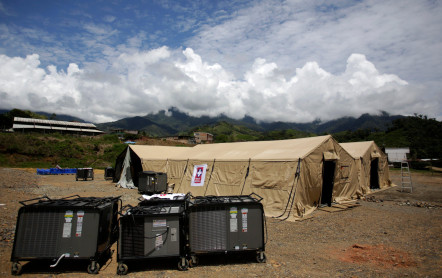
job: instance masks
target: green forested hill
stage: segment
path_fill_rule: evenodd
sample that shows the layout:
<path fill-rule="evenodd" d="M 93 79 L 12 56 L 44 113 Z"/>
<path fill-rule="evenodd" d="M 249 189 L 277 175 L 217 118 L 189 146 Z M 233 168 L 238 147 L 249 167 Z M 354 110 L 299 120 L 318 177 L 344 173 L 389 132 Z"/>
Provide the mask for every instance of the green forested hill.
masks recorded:
<path fill-rule="evenodd" d="M 144 131 L 147 135 L 162 136 L 175 134 L 192 136 L 195 131 L 211 132 L 215 137 L 215 142 L 223 142 L 290 139 L 327 134 L 332 134 L 338 142 L 373 141 L 382 148 L 389 147 L 409 147 L 412 159 L 432 158 L 442 160 L 442 123 L 423 115 L 416 115 L 407 117 L 401 116 L 391 116 L 384 112 L 380 115 L 371 115 L 365 114 L 356 119 L 349 117 L 323 123 L 316 121 L 311 123 L 301 124 L 279 122 L 271 123 L 258 123 L 252 118 L 246 117 L 242 120 L 234 120 L 224 116 L 214 118 L 206 117 L 196 118 L 172 109 L 169 113 L 162 112 L 141 117 L 126 118 L 112 123 L 99 125 L 99 127 L 115 127 L 127 129 L 134 129 Z M 77 146 L 77 139 L 63 139 L 64 143 L 57 143 L 61 140 L 52 140 L 53 145 L 52 149 L 45 145 L 46 139 L 40 140 L 44 143 L 32 142 L 26 137 L 4 135 L 3 140 L 0 144 L 0 161 L 17 149 L 21 153 L 38 156 L 44 159 L 51 157 L 46 150 L 58 149 L 52 156 L 59 157 L 65 161 L 77 156 L 82 152 L 88 153 L 107 148 L 101 146 L 105 144 L 98 139 L 93 139 L 94 143 L 92 149 L 84 142 L 82 146 Z M 0 115 L 0 121 L 11 121 L 12 116 L 48 118 L 47 116 L 16 109 Z"/>
<path fill-rule="evenodd" d="M 333 133 L 345 131 L 355 131 L 359 129 L 378 130 L 386 130 L 390 127 L 393 120 L 404 117 L 399 115 L 393 115 L 383 112 L 379 115 L 374 115 L 364 114 L 357 118 L 351 117 L 346 117 L 324 122 L 318 120 L 308 123 L 278 122 L 259 122 L 252 118 L 247 116 L 238 120 L 230 118 L 224 115 L 213 117 L 204 116 L 200 117 L 194 117 L 173 108 L 166 111 L 161 111 L 155 114 L 149 114 L 145 116 L 126 118 L 113 122 L 97 124 L 98 129 L 105 131 L 116 128 L 131 130 L 139 130 L 144 132 L 150 136 L 164 136 L 189 134 L 189 132 L 202 127 L 210 127 L 219 125 L 221 123 L 226 123 L 232 126 L 240 126 L 258 132 L 267 132 L 287 130 L 295 130 L 313 134 Z"/>
<path fill-rule="evenodd" d="M 314 136 L 316 134 L 308 132 L 291 129 L 268 131 L 257 131 L 244 126 L 236 125 L 223 121 L 212 125 L 207 125 L 195 128 L 189 133 L 190 136 L 193 132 L 200 131 L 207 132 L 213 134 L 217 143 L 225 142 L 248 141 L 277 140 L 290 139 L 307 137 Z"/>
<path fill-rule="evenodd" d="M 334 138 L 339 142 L 345 142 L 366 141 L 371 140 L 375 141 L 378 146 L 383 147 L 409 147 L 410 149 L 412 159 L 417 159 L 430 158 L 442 160 L 442 122 L 427 117 L 423 115 L 415 115 L 394 120 L 390 128 L 385 131 L 378 131 L 362 130 L 341 132 L 333 134 Z"/>
<path fill-rule="evenodd" d="M 117 135 L 107 135 L 90 138 L 70 135 L 33 133 L 0 133 L 0 166 L 5 167 L 25 167 L 46 168 L 55 167 L 57 164 L 64 168 L 91 167 L 98 168 L 102 168 L 113 165 L 118 154 L 122 152 L 126 146 L 119 141 Z"/>
<path fill-rule="evenodd" d="M 211 125 L 204 125 L 191 130 L 190 135 L 195 131 L 202 131 L 212 133 L 215 138 L 215 142 L 249 141 L 262 140 L 276 140 L 300 138 L 326 134 L 331 134 L 339 142 L 375 141 L 378 146 L 382 148 L 389 147 L 409 147 L 411 152 L 411 159 L 417 159 L 430 158 L 442 160 L 442 122 L 420 115 L 407 117 L 401 117 L 391 122 L 388 129 L 384 130 L 374 130 L 369 128 L 330 133 L 326 132 L 322 133 L 317 133 L 302 131 L 294 129 L 287 129 L 267 131 L 258 131 L 242 126 L 236 125 L 226 122 L 221 122 Z"/>

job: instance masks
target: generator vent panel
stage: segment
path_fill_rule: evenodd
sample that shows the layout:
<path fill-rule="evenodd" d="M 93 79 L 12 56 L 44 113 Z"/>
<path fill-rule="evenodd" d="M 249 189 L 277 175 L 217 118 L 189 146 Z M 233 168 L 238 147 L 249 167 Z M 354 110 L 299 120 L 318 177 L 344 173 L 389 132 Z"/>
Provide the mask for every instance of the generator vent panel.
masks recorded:
<path fill-rule="evenodd" d="M 24 257 L 41 257 L 39 258 L 59 256 L 61 254 L 57 254 L 59 240 L 61 237 L 62 222 L 60 222 L 60 212 L 49 211 L 45 212 L 33 211 L 29 211 L 22 214 L 20 220 L 20 225 L 22 228 L 18 230 L 17 241 L 15 253 L 15 256 Z"/>
<path fill-rule="evenodd" d="M 191 249 L 196 252 L 202 252 L 221 251 L 227 249 L 227 229 L 226 210 L 223 208 L 207 210 L 204 210 L 191 212 L 189 217 L 190 233 L 190 241 Z"/>
<path fill-rule="evenodd" d="M 144 256 L 144 240 L 145 236 L 144 225 L 144 219 L 140 217 L 131 218 L 133 217 L 129 217 L 124 219 L 125 223 L 122 226 L 122 236 L 121 234 L 122 247 L 121 249 L 123 257 L 140 257 Z"/>

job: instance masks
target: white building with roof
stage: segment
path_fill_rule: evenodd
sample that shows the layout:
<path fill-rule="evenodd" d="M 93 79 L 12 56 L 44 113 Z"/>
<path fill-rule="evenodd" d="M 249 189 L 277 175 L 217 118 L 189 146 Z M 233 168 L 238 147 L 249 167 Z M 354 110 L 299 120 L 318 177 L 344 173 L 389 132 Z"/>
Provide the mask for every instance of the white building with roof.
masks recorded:
<path fill-rule="evenodd" d="M 100 130 L 93 124 L 89 123 L 71 122 L 65 121 L 47 120 L 31 118 L 14 117 L 13 128 L 15 132 L 47 132 L 54 132 L 75 134 L 84 135 L 88 135 L 92 136 L 101 134 L 104 132 Z"/>
<path fill-rule="evenodd" d="M 386 153 L 388 157 L 388 161 L 391 163 L 395 162 L 399 162 L 406 161 L 407 159 L 407 154 L 411 153 L 410 152 L 409 148 L 385 148 L 385 153 Z"/>

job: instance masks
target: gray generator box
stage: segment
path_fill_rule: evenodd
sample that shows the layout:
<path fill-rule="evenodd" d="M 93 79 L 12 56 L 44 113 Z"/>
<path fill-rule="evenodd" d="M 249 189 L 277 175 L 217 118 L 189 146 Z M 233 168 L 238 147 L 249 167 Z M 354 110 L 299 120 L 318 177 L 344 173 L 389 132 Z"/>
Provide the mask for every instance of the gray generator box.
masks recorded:
<path fill-rule="evenodd" d="M 111 167 L 106 167 L 104 173 L 104 178 L 105 180 L 109 179 L 113 179 L 115 174 L 115 169 Z"/>
<path fill-rule="evenodd" d="M 248 252 L 256 252 L 258 262 L 265 262 L 265 253 L 264 228 L 265 220 L 263 207 L 260 202 L 262 198 L 255 194 L 250 195 L 232 196 L 213 196 L 195 197 L 191 199 L 188 207 L 189 235 L 189 242 L 192 264 L 196 264 L 196 255 L 200 254 L 211 253 Z"/>
<path fill-rule="evenodd" d="M 139 172 L 138 179 L 138 191 L 143 194 L 154 194 L 164 192 L 166 192 L 167 188 L 167 173 L 148 171 L 142 171 L 144 172 Z"/>
<path fill-rule="evenodd" d="M 185 232 L 185 200 L 173 201 L 161 204 L 156 203 L 149 204 L 145 202 L 141 205 L 122 209 L 120 220 L 120 233 L 118 245 L 118 263 L 117 274 L 122 275 L 127 274 L 128 270 L 127 261 L 172 257 L 179 258 L 178 267 L 181 270 L 186 270 L 189 264 L 186 258 L 185 245 L 185 241 L 186 237 Z"/>
<path fill-rule="evenodd" d="M 78 181 L 80 179 L 87 180 L 88 178 L 93 180 L 94 178 L 94 173 L 93 168 L 77 168 L 76 177 L 76 181 Z"/>
<path fill-rule="evenodd" d="M 98 273 L 99 267 L 99 262 L 110 254 L 110 247 L 118 238 L 118 215 L 119 197 L 96 198 L 92 197 L 81 197 L 77 195 L 60 199 L 50 199 L 46 197 L 20 202 L 23 206 L 19 209 L 11 258 L 12 264 L 12 275 L 20 274 L 21 268 L 19 261 L 47 260 L 49 265 L 55 266 L 62 260 L 84 260 L 89 261 L 88 272 L 94 274 Z M 27 202 L 34 201 L 32 204 Z"/>

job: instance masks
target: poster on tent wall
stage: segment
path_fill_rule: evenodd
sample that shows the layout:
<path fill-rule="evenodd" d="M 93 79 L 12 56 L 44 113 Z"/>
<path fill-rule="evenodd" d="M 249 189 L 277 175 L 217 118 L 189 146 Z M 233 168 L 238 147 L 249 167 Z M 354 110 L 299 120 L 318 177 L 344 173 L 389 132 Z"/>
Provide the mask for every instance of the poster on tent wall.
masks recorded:
<path fill-rule="evenodd" d="M 191 182 L 191 186 L 203 186 L 204 184 L 207 166 L 207 164 L 203 164 L 201 165 L 195 165 L 194 168 Z"/>

